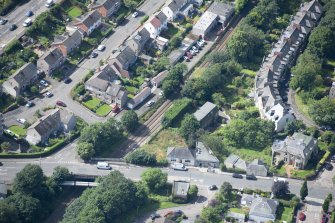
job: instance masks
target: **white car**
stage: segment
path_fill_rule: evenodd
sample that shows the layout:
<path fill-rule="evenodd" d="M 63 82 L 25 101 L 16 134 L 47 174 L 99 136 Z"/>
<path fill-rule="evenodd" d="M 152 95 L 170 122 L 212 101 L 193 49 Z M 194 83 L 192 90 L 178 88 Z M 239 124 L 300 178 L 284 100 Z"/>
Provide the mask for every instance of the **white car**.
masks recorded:
<path fill-rule="evenodd" d="M 147 102 L 147 106 L 149 107 L 153 105 L 155 102 L 153 100 L 149 100 L 151 101 Z"/>
<path fill-rule="evenodd" d="M 28 18 L 24 21 L 23 26 L 26 27 L 27 27 L 31 25 L 32 23 L 32 19 Z"/>
<path fill-rule="evenodd" d="M 39 84 L 45 87 L 46 87 L 50 84 L 46 83 L 48 82 L 42 79 L 39 83 L 41 83 Z"/>
<path fill-rule="evenodd" d="M 138 12 L 134 12 L 132 15 L 133 18 L 136 18 L 138 16 Z"/>
<path fill-rule="evenodd" d="M 25 124 L 26 122 L 26 120 L 22 118 L 16 120 L 18 121 L 18 122 L 22 124 Z"/>
<path fill-rule="evenodd" d="M 50 92 L 48 90 L 45 94 L 45 96 L 49 98 L 53 96 L 54 95 Z"/>
<path fill-rule="evenodd" d="M 160 96 L 163 96 L 163 92 L 162 89 L 159 93 Z"/>
<path fill-rule="evenodd" d="M 102 51 L 106 48 L 105 45 L 99 45 L 97 49 L 97 50 Z"/>
<path fill-rule="evenodd" d="M 195 51 L 191 49 L 190 52 L 193 56 L 197 54 L 196 53 Z"/>
<path fill-rule="evenodd" d="M 197 53 L 200 51 L 194 46 L 193 45 L 192 50 L 195 51 Z"/>

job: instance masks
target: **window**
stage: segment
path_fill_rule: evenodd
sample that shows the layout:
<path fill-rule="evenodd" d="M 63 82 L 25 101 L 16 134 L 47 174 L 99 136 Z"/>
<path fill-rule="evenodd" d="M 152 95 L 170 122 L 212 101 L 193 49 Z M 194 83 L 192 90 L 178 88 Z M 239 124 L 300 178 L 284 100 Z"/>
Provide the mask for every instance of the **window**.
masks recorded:
<path fill-rule="evenodd" d="M 171 161 L 175 161 L 177 160 L 173 158 L 172 160 L 171 158 Z"/>
<path fill-rule="evenodd" d="M 288 158 L 284 158 L 284 162 L 287 162 L 288 160 Z"/>
<path fill-rule="evenodd" d="M 190 160 L 185 160 L 184 162 L 188 163 L 192 162 Z"/>

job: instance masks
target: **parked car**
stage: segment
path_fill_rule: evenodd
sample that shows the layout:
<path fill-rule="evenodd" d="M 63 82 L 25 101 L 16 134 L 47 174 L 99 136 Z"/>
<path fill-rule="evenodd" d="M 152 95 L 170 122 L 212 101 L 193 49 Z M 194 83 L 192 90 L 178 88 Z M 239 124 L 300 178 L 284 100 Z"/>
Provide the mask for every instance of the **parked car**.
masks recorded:
<path fill-rule="evenodd" d="M 45 96 L 49 98 L 53 96 L 54 95 L 50 92 L 48 90 L 45 94 Z"/>
<path fill-rule="evenodd" d="M 90 56 L 90 58 L 96 58 L 98 55 L 98 53 L 94 51 L 93 51 Z"/>
<path fill-rule="evenodd" d="M 153 105 L 155 102 L 156 101 L 151 100 L 147 102 L 147 106 L 149 107 Z"/>
<path fill-rule="evenodd" d="M 3 164 L 4 163 L 0 162 L 0 166 L 3 166 Z"/>
<path fill-rule="evenodd" d="M 133 18 L 136 18 L 138 16 L 138 12 L 135 11 L 132 15 Z"/>
<path fill-rule="evenodd" d="M 45 5 L 48 9 L 49 8 L 52 6 L 53 6 L 54 3 L 53 0 L 48 0 Z"/>
<path fill-rule="evenodd" d="M 329 220 L 328 219 L 326 214 L 322 214 L 321 223 L 325 223 Z"/>
<path fill-rule="evenodd" d="M 233 173 L 232 176 L 234 178 L 242 179 L 244 177 L 242 175 L 237 173 Z"/>
<path fill-rule="evenodd" d="M 173 214 L 175 213 L 173 211 L 169 211 L 163 216 L 166 217 Z"/>
<path fill-rule="evenodd" d="M 162 89 L 161 91 L 160 89 L 159 96 L 163 96 L 164 93 Z"/>
<path fill-rule="evenodd" d="M 197 53 L 199 52 L 198 48 L 197 48 L 194 46 L 192 46 L 192 50 Z"/>
<path fill-rule="evenodd" d="M 2 25 L 6 24 L 8 20 L 4 18 L 0 18 L 0 25 Z"/>
<path fill-rule="evenodd" d="M 194 58 L 193 57 L 193 56 L 190 52 L 186 52 L 187 57 L 190 59 Z"/>
<path fill-rule="evenodd" d="M 246 175 L 246 179 L 249 180 L 257 180 L 257 177 L 253 175 Z"/>
<path fill-rule="evenodd" d="M 217 190 L 218 189 L 216 185 L 211 185 L 209 188 L 209 190 Z"/>
<path fill-rule="evenodd" d="M 197 40 L 197 45 L 201 47 L 203 47 L 204 46 L 204 42 L 198 41 Z"/>
<path fill-rule="evenodd" d="M 17 29 L 17 25 L 16 24 L 12 24 L 9 29 L 11 31 L 15 31 L 13 30 Z"/>
<path fill-rule="evenodd" d="M 102 44 L 98 46 L 97 50 L 102 51 L 104 51 L 106 47 L 104 46 L 106 45 L 102 45 Z"/>
<path fill-rule="evenodd" d="M 329 163 L 325 163 L 325 169 L 329 171 L 331 171 L 333 169 L 333 165 Z"/>
<path fill-rule="evenodd" d="M 200 39 L 199 42 L 203 44 L 207 44 L 207 43 L 204 39 Z"/>
<path fill-rule="evenodd" d="M 39 82 L 40 84 L 41 85 L 45 87 L 47 87 L 49 85 L 47 81 L 43 79 Z"/>
<path fill-rule="evenodd" d="M 192 56 L 196 55 L 196 52 L 195 51 L 191 49 L 189 52 L 193 55 Z"/>
<path fill-rule="evenodd" d="M 72 79 L 68 77 L 67 76 L 64 80 L 63 79 L 64 83 L 68 84 L 68 83 L 72 82 Z"/>
<path fill-rule="evenodd" d="M 22 124 L 25 124 L 26 122 L 26 120 L 22 118 L 17 119 L 18 122 Z"/>
<path fill-rule="evenodd" d="M 27 27 L 31 25 L 32 24 L 32 20 L 29 18 L 28 18 L 24 21 L 23 26 L 26 27 Z"/>
<path fill-rule="evenodd" d="M 331 162 L 335 163 L 335 156 L 334 154 L 331 158 Z"/>
<path fill-rule="evenodd" d="M 35 105 L 35 103 L 31 101 L 28 101 L 25 106 L 29 108 Z"/>
<path fill-rule="evenodd" d="M 154 213 L 150 215 L 151 220 L 155 220 L 156 218 L 160 218 L 161 217 L 160 214 L 156 213 Z"/>
<path fill-rule="evenodd" d="M 26 14 L 27 17 L 30 17 L 34 15 L 34 14 L 30 9 Z"/>
<path fill-rule="evenodd" d="M 57 102 L 56 100 L 56 105 L 64 107 L 66 107 L 66 104 L 63 102 L 59 100 Z"/>

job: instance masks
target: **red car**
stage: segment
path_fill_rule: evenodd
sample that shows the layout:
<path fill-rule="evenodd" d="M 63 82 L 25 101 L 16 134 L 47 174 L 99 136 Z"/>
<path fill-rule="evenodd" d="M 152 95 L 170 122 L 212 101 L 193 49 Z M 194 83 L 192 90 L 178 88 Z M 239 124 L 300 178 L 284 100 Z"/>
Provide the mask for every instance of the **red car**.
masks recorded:
<path fill-rule="evenodd" d="M 56 105 L 64 107 L 66 107 L 66 104 L 63 102 L 59 100 L 57 102 L 56 100 Z"/>
<path fill-rule="evenodd" d="M 305 221 L 306 219 L 306 215 L 302 212 L 300 212 L 299 215 L 299 217 L 298 217 L 300 221 Z"/>
<path fill-rule="evenodd" d="M 323 214 L 321 219 L 321 223 L 326 223 L 328 219 L 327 220 L 327 215 Z"/>

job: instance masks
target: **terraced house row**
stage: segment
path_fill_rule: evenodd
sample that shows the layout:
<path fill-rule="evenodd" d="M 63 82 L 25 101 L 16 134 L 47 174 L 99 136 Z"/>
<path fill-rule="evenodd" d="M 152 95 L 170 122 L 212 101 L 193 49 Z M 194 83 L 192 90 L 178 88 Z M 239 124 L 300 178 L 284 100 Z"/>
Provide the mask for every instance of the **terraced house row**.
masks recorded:
<path fill-rule="evenodd" d="M 274 122 L 276 131 L 282 131 L 288 122 L 294 120 L 294 117 L 289 108 L 284 102 L 282 97 L 281 97 L 279 88 L 284 80 L 284 74 L 293 66 L 298 54 L 306 41 L 311 31 L 317 24 L 322 14 L 323 10 L 322 5 L 316 0 L 315 0 L 302 4 L 298 12 L 292 18 L 290 24 L 282 34 L 278 42 L 275 44 L 270 53 L 264 60 L 261 67 L 256 76 L 255 81 L 255 101 L 256 105 L 259 109 L 262 118 L 270 120 Z"/>

